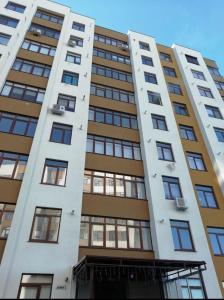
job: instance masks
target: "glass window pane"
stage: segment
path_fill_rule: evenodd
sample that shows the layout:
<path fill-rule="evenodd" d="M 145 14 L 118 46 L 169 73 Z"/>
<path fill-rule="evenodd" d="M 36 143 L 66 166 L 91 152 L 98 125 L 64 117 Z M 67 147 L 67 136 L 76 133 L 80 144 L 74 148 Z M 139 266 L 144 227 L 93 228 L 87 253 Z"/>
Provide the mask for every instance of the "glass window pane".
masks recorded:
<path fill-rule="evenodd" d="M 114 178 L 106 178 L 106 194 L 109 195 L 114 195 Z"/>
<path fill-rule="evenodd" d="M 115 226 L 113 225 L 106 225 L 106 247 L 111 248 L 115 248 Z"/>
<path fill-rule="evenodd" d="M 144 227 L 141 229 L 142 233 L 143 249 L 146 250 L 152 250 L 151 236 L 150 229 L 148 228 L 144 228 Z"/>
<path fill-rule="evenodd" d="M 92 233 L 91 237 L 92 235 L 91 245 L 94 246 L 99 246 L 97 247 L 101 246 L 102 248 L 103 244 L 103 243 L 104 226 L 102 225 L 92 225 Z"/>
<path fill-rule="evenodd" d="M 21 289 L 19 297 L 21 299 L 37 299 L 37 295 L 38 289 L 37 287 L 21 287 Z"/>
<path fill-rule="evenodd" d="M 38 299 L 50 299 L 51 293 L 51 286 L 41 286 L 40 294 L 40 298 Z"/>
<path fill-rule="evenodd" d="M 116 179 L 116 196 L 120 197 L 124 197 L 124 181 L 121 179 Z"/>
<path fill-rule="evenodd" d="M 190 234 L 189 230 L 185 229 L 179 229 L 180 236 L 181 240 L 182 248 L 186 249 L 191 250 L 193 247 L 190 236 Z"/>
<path fill-rule="evenodd" d="M 66 168 L 59 168 L 58 174 L 57 185 L 64 186 L 65 186 L 66 176 Z"/>
<path fill-rule="evenodd" d="M 14 177 L 15 179 L 22 180 L 25 172 L 26 166 L 26 162 L 24 161 L 19 161 L 17 165 Z"/>
<path fill-rule="evenodd" d="M 12 125 L 13 121 L 12 119 L 7 119 L 9 118 L 2 117 L 0 120 L 0 131 L 3 132 L 9 132 Z"/>
<path fill-rule="evenodd" d="M 33 228 L 32 232 L 32 236 L 31 238 L 35 240 L 46 240 L 47 238 L 47 233 L 49 221 L 49 219 L 48 217 L 36 216 L 35 219 Z"/>
<path fill-rule="evenodd" d="M 46 166 L 43 180 L 44 183 L 52 184 L 56 184 L 57 168 L 49 166 Z"/>
<path fill-rule="evenodd" d="M 48 241 L 55 242 L 57 241 L 59 228 L 60 222 L 60 218 L 56 217 L 52 217 L 51 220 L 51 224 L 49 230 L 48 237 Z"/>
<path fill-rule="evenodd" d="M 126 197 L 135 198 L 137 197 L 136 192 L 136 187 L 135 183 L 130 181 L 126 181 L 125 183 L 126 193 Z"/>
<path fill-rule="evenodd" d="M 21 135 L 25 135 L 25 133 L 27 126 L 27 122 L 23 122 L 23 121 L 16 120 L 16 122 L 14 126 L 13 133 L 16 134 Z"/>
<path fill-rule="evenodd" d="M 132 248 L 141 248 L 140 239 L 140 229 L 138 228 L 130 228 L 129 226 L 128 230 L 129 240 L 129 247 Z"/>
<path fill-rule="evenodd" d="M 95 151 L 94 152 L 98 154 L 104 154 L 104 143 L 105 142 L 95 141 Z"/>
<path fill-rule="evenodd" d="M 81 223 L 80 234 L 80 246 L 88 246 L 89 244 L 89 224 L 87 223 Z"/>
<path fill-rule="evenodd" d="M 123 248 L 123 249 L 127 248 L 127 231 L 126 226 L 117 226 L 117 234 L 118 244 L 118 248 Z"/>
<path fill-rule="evenodd" d="M 11 160 L 3 159 L 0 167 L 0 176 L 10 178 L 12 177 L 14 168 L 15 168 L 15 161 Z"/>
<path fill-rule="evenodd" d="M 104 178 L 94 177 L 93 178 L 93 193 L 98 193 L 103 194 L 104 192 Z"/>

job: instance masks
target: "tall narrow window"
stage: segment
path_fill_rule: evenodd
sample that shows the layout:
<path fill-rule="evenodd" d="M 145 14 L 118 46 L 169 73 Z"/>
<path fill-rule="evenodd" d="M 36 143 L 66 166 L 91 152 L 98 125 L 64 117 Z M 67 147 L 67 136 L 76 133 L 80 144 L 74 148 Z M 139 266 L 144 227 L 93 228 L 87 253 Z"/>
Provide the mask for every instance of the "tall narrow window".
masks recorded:
<path fill-rule="evenodd" d="M 165 195 L 165 198 L 169 200 L 175 200 L 177 198 L 181 198 L 182 196 L 182 194 L 180 186 L 179 179 L 175 177 L 162 176 L 163 183 Z"/>
<path fill-rule="evenodd" d="M 42 183 L 52 185 L 65 186 L 66 182 L 66 178 L 68 165 L 68 162 L 55 160 L 46 159 L 44 167 L 43 175 L 42 179 Z"/>
<path fill-rule="evenodd" d="M 34 216 L 33 223 L 31 231 L 30 240 L 32 242 L 40 242 L 53 243 L 57 243 L 58 239 L 59 231 L 61 216 L 61 209 L 54 209 L 39 207 L 38 206 L 35 210 L 35 214 Z"/>
<path fill-rule="evenodd" d="M 190 230 L 189 222 L 177 220 L 170 220 L 172 233 L 175 251 L 194 251 L 193 241 L 192 238 Z"/>
<path fill-rule="evenodd" d="M 8 204 L 2 203 L 0 203 L 0 239 L 7 239 L 10 230 L 13 217 L 15 208 L 15 205 Z"/>
<path fill-rule="evenodd" d="M 21 299 L 49 299 L 51 298 L 51 294 L 53 279 L 53 275 L 39 274 L 23 274 L 21 280 L 18 294 L 18 298 Z"/>
<path fill-rule="evenodd" d="M 210 240 L 211 246 L 212 246 L 214 255 L 224 256 L 224 228 L 208 227 L 208 232 Z"/>
<path fill-rule="evenodd" d="M 190 168 L 194 170 L 205 171 L 206 171 L 206 168 L 201 154 L 199 153 L 197 153 L 187 152 L 187 157 Z"/>
<path fill-rule="evenodd" d="M 158 155 L 159 160 L 174 161 L 174 160 L 171 144 L 159 142 L 156 142 L 157 149 Z"/>
<path fill-rule="evenodd" d="M 211 186 L 207 186 L 197 185 L 195 187 L 196 189 L 199 201 L 200 201 L 201 207 L 208 208 L 217 208 L 217 204 L 215 195 L 212 187 Z"/>
<path fill-rule="evenodd" d="M 61 124 L 57 123 L 53 123 L 50 139 L 51 142 L 62 143 L 62 144 L 66 144 L 70 145 L 71 144 L 72 130 L 72 126 L 68 125 Z"/>

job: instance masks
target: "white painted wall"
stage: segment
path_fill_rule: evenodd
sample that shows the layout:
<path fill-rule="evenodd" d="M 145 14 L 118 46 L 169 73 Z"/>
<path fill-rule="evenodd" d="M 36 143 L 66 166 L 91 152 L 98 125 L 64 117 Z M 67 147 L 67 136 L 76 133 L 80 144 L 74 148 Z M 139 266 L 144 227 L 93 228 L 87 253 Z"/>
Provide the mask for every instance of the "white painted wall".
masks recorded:
<path fill-rule="evenodd" d="M 141 138 L 142 154 L 144 165 L 146 188 L 150 211 L 150 218 L 153 242 L 156 258 L 161 259 L 187 260 L 198 261 L 206 261 L 208 269 L 204 274 L 205 285 L 208 293 L 208 297 L 221 298 L 221 294 L 211 257 L 198 206 L 191 181 L 184 153 L 182 147 L 165 80 L 163 73 L 155 40 L 151 37 L 131 31 L 129 33 L 129 43 L 131 50 L 131 55 L 133 70 L 138 118 Z M 172 236 L 169 219 L 189 221 L 196 252 L 182 252 L 174 251 Z M 174 201 L 165 200 L 162 179 L 162 175 L 177 177 L 179 178 L 182 191 L 184 198 L 188 201 L 189 207 L 185 212 L 176 210 Z M 167 167 L 167 162 L 158 160 L 156 145 L 156 141 L 171 143 L 175 159 L 175 169 L 171 172 Z M 168 128 L 168 131 L 157 130 L 153 128 L 151 117 L 151 113 L 165 116 Z M 163 106 L 155 105 L 148 102 L 147 90 L 161 93 Z M 144 75 L 144 71 L 154 73 L 157 77 L 158 85 L 145 82 Z M 146 66 L 141 63 L 141 55 L 151 56 L 155 67 Z M 149 44 L 151 52 L 139 49 L 139 40 Z M 164 219 L 163 223 L 159 222 Z M 155 178 L 153 174 L 157 174 Z"/>
<path fill-rule="evenodd" d="M 173 45 L 175 56 L 181 72 L 196 116 L 207 148 L 216 174 L 224 197 L 224 150 L 223 143 L 218 141 L 213 127 L 224 128 L 224 120 L 209 117 L 206 110 L 205 105 L 209 105 L 211 106 L 218 107 L 224 119 L 224 103 L 220 94 L 210 73 L 200 52 L 177 45 Z M 201 96 L 198 90 L 198 85 L 205 87 L 210 88 L 213 94 L 214 99 Z M 201 80 L 194 78 L 192 74 L 191 69 L 203 72 L 206 79 L 206 81 Z M 197 57 L 199 65 L 188 63 L 185 57 L 185 54 Z"/>
<path fill-rule="evenodd" d="M 19 197 L 17 203 L 12 225 L 0 269 L 0 298 L 16 298 L 22 273 L 29 273 L 54 274 L 52 293 L 52 298 L 74 298 L 71 273 L 73 265 L 78 261 L 79 239 L 82 199 L 83 183 L 88 116 L 93 42 L 95 20 L 71 12 L 69 8 L 45 0 L 33 1 L 32 13 L 30 9 L 27 17 L 31 20 L 36 10 L 37 2 L 39 7 L 54 11 L 65 15 L 64 22 L 56 54 L 52 68 L 35 136 L 29 158 Z M 34 212 L 36 206 L 56 208 L 62 208 L 61 224 L 58 244 L 28 243 Z M 40 184 L 45 160 L 47 158 L 68 161 L 68 169 L 66 187 L 49 186 Z M 49 142 L 51 129 L 53 122 L 73 125 L 72 145 L 57 144 Z M 53 115 L 49 110 L 57 101 L 57 97 L 59 93 L 76 96 L 77 100 L 75 112 L 66 112 L 64 116 Z M 78 87 L 71 86 L 61 83 L 63 70 L 79 73 L 79 83 Z M 82 54 L 81 66 L 65 62 L 67 50 Z M 66 45 L 71 34 L 84 38 L 84 47 L 71 48 Z M 86 28 L 84 33 L 72 29 L 73 20 L 85 24 Z M 29 27 L 29 21 L 27 25 L 20 34 L 20 40 L 11 57 L 15 57 L 26 31 Z M 1 78 L 3 84 L 10 66 L 6 64 L 4 74 Z M 65 285 L 66 289 L 57 289 L 57 286 Z M 32 1 L 28 0 L 21 3 L 28 4 Z M 75 210 L 75 216 L 71 215 L 71 210 Z M 69 281 L 65 283 L 65 277 L 69 277 Z M 83 125 L 83 130 L 79 130 L 80 125 Z M 86 96 L 83 102 L 84 95 Z"/>

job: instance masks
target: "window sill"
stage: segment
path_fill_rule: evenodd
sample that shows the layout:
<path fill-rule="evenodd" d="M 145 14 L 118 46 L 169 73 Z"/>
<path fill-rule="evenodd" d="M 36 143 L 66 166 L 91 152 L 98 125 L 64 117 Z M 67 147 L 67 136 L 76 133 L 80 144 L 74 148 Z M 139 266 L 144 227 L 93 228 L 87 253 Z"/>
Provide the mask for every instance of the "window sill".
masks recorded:
<path fill-rule="evenodd" d="M 62 185 L 64 186 L 60 185 L 52 184 L 48 183 L 40 182 L 40 184 L 50 186 L 63 187 L 63 188 L 67 186 L 66 185 Z"/>
<path fill-rule="evenodd" d="M 47 241 L 35 240 L 28 240 L 29 243 L 34 243 L 49 244 L 59 244 L 58 241 L 54 242 Z"/>

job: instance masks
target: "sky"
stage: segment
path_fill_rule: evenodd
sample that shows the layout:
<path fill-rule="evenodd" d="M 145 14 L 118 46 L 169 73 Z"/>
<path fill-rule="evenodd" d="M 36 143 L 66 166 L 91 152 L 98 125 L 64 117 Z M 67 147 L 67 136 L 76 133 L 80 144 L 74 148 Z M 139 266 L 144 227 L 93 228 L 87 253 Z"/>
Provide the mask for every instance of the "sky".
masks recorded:
<path fill-rule="evenodd" d="M 212 59 L 216 61 L 223 76 L 224 76 L 224 24 L 223 20 L 224 6 L 224 0 L 111 0 L 56 0 L 54 1 L 69 6 L 74 12 L 94 18 L 97 25 L 109 28 L 121 32 L 126 33 L 131 30 L 155 37 L 157 43 L 163 44 L 171 47 L 173 43 L 181 45 L 200 51 L 204 57 Z"/>

